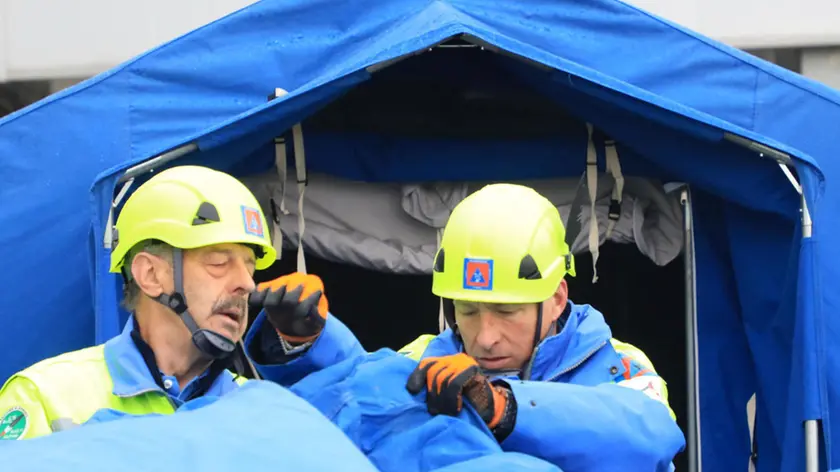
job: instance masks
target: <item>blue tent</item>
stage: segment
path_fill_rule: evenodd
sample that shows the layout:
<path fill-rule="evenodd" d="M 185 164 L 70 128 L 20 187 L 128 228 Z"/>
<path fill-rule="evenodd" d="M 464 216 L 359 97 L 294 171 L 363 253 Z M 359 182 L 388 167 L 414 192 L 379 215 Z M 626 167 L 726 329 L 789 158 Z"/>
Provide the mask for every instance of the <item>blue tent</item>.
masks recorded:
<path fill-rule="evenodd" d="M 154 168 L 197 161 L 244 177 L 273 167 L 273 139 L 355 88 L 374 83 L 404 62 L 429 60 L 429 74 L 473 82 L 505 95 L 505 80 L 516 80 L 571 115 L 568 125 L 548 138 L 521 130 L 516 140 L 497 134 L 429 139 L 358 131 L 306 134 L 307 169 L 366 182 L 488 179 L 507 180 L 581 175 L 588 123 L 618 142 L 626 173 L 688 183 L 692 191 L 696 272 L 699 402 L 703 465 L 708 471 L 745 468 L 752 448 L 744 411 L 748 398 L 757 394 L 756 436 L 760 471 L 800 470 L 805 459 L 805 430 L 820 423 L 821 470 L 840 467 L 840 450 L 832 449 L 830 414 L 840 397 L 830 378 L 840 362 L 827 343 L 840 329 L 840 323 L 829 316 L 840 306 L 840 292 L 823 286 L 837 271 L 831 236 L 840 199 L 833 143 L 840 118 L 840 95 L 827 88 L 618 1 L 413 0 L 337 2 L 264 0 L 146 53 L 118 67 L 0 120 L 0 242 L 0 257 L 8 267 L 0 300 L 7 343 L 0 369 L 3 377 L 41 358 L 102 341 L 118 332 L 125 313 L 116 312 L 120 281 L 108 272 L 107 227 L 111 204 L 133 165 L 134 187 Z M 484 49 L 494 72 L 465 61 L 436 62 L 436 45 L 457 36 Z M 803 192 L 801 198 L 777 164 L 793 169 Z M 267 102 L 277 87 L 289 93 Z M 397 90 L 411 98 L 412 89 Z"/>

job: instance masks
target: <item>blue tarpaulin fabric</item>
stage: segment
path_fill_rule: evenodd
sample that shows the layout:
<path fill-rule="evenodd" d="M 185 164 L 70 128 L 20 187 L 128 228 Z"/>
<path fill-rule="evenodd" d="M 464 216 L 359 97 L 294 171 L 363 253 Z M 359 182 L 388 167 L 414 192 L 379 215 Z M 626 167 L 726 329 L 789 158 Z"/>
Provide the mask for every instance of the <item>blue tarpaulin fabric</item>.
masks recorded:
<path fill-rule="evenodd" d="M 487 456 L 498 456 L 503 450 L 477 413 L 471 407 L 464 408 L 458 417 L 443 415 L 430 416 L 424 398 L 412 396 L 405 388 L 405 381 L 417 365 L 417 361 L 402 356 L 389 349 L 381 349 L 373 353 L 349 359 L 306 377 L 291 388 L 292 392 L 305 399 L 339 427 L 380 471 L 422 472 L 450 467 Z"/>
<path fill-rule="evenodd" d="M 422 399 L 412 397 L 397 378 L 404 379 L 417 363 L 388 350 L 337 365 L 298 385 L 291 391 L 267 381 L 249 382 L 239 389 L 222 397 L 204 397 L 188 402 L 171 415 L 134 416 L 103 409 L 81 427 L 27 441 L 0 441 L 0 458 L 6 470 L 39 471 L 57 470 L 87 472 L 109 471 L 143 472 L 160 470 L 163 461 L 167 468 L 207 470 L 273 470 L 279 467 L 304 471 L 403 472 L 451 472 L 524 470 L 562 472 L 559 468 L 543 460 L 521 454 L 504 452 L 476 413 L 466 408 L 459 417 L 430 416 Z"/>
<path fill-rule="evenodd" d="M 551 464 L 543 460 L 519 453 L 507 452 L 502 452 L 482 456 L 435 470 L 435 472 L 467 472 L 476 470 L 505 472 L 512 470 L 527 472 L 563 472 L 562 470 Z"/>
<path fill-rule="evenodd" d="M 134 472 L 150 472 L 166 468 L 182 470 L 271 470 L 288 467 L 292 470 L 334 471 L 345 470 L 378 472 L 377 468 L 343 435 L 342 431 L 302 399 L 283 388 L 267 381 L 247 385 L 221 398 L 202 399 L 200 408 L 185 408 L 171 415 L 152 415 L 140 417 L 124 417 L 111 421 L 103 421 L 35 439 L 22 441 L 0 441 L 0 458 L 6 470 L 35 471 L 40 472 L 53 470 L 91 472 L 123 470 Z"/>
<path fill-rule="evenodd" d="M 402 84 L 397 71 L 405 64 L 424 64 L 427 75 L 407 74 L 421 82 L 434 80 L 486 82 L 501 77 L 502 92 L 516 82 L 573 115 L 575 121 L 549 138 L 508 139 L 504 134 L 482 138 L 406 136 L 372 131 L 320 130 L 305 135 L 309 170 L 365 181 L 391 181 L 546 178 L 581 175 L 588 122 L 617 141 L 625 173 L 690 183 L 695 199 L 701 434 L 704 466 L 711 471 L 744 468 L 751 449 L 744 405 L 756 392 L 760 471 L 798 470 L 804 456 L 803 420 L 822 419 L 822 444 L 828 469 L 840 465 L 840 448 L 833 449 L 831 439 L 840 426 L 829 420 L 840 399 L 838 386 L 828 380 L 840 369 L 840 357 L 827 341 L 840 334 L 840 293 L 826 284 L 837 275 L 840 246 L 831 239 L 840 233 L 840 162 L 835 158 L 836 123 L 840 122 L 840 93 L 615 0 L 537 0 L 525 3 L 512 0 L 360 0 L 350 3 L 291 0 L 264 0 L 173 41 L 0 121 L 0 259 L 7 263 L 0 300 L 6 344 L 0 370 L 3 377 L 46 356 L 100 342 L 118 333 L 125 315 L 116 310 L 120 280 L 107 272 L 109 251 L 102 246 L 111 201 L 123 170 L 162 152 L 192 141 L 199 149 L 177 163 L 197 162 L 241 175 L 264 171 L 273 166 L 272 139 L 295 123 L 312 116 L 356 86 Z M 798 195 L 772 160 L 723 139 L 726 131 L 790 154 L 813 222 L 813 234 L 802 243 Z M 528 63 L 487 50 L 491 70 L 465 61 L 447 62 L 445 50 L 434 50 L 380 70 L 367 68 L 425 50 L 457 34 L 465 34 L 491 49 L 528 59 Z M 267 103 L 266 97 L 279 87 L 289 94 Z"/>

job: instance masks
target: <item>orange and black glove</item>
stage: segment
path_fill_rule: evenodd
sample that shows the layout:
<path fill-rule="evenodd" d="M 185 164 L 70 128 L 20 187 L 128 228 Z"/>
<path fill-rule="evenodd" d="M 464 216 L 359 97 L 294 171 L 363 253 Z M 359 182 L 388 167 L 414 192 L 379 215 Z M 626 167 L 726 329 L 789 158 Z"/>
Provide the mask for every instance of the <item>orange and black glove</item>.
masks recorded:
<path fill-rule="evenodd" d="M 324 292 L 323 282 L 318 276 L 300 273 L 293 273 L 258 285 L 255 292 L 250 295 L 249 303 L 253 308 L 264 309 L 269 321 L 280 337 L 293 345 L 297 345 L 314 340 L 319 335 L 325 324 L 328 311 L 328 302 Z"/>
<path fill-rule="evenodd" d="M 441 357 L 431 357 L 423 359 L 409 377 L 406 387 L 410 393 L 416 394 L 425 389 L 428 412 L 434 415 L 441 414 L 455 416 L 460 413 L 465 397 L 500 441 L 512 431 L 516 413 L 516 402 L 510 390 L 500 385 L 493 385 L 486 376 L 482 374 L 476 361 L 465 353 Z"/>

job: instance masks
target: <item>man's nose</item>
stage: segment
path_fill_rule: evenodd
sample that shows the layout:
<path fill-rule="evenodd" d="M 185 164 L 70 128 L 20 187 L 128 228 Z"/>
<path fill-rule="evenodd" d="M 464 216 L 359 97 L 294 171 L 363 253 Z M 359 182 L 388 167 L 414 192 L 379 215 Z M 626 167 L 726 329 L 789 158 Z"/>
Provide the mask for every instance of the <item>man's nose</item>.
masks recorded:
<path fill-rule="evenodd" d="M 479 332 L 476 337 L 476 341 L 479 346 L 484 349 L 487 350 L 491 349 L 499 340 L 501 335 L 497 321 L 492 313 L 485 311 L 479 312 Z"/>
<path fill-rule="evenodd" d="M 239 260 L 235 265 L 232 275 L 232 284 L 234 288 L 233 292 L 239 295 L 249 294 L 255 290 L 256 286 L 253 276 L 249 267 L 244 261 Z"/>

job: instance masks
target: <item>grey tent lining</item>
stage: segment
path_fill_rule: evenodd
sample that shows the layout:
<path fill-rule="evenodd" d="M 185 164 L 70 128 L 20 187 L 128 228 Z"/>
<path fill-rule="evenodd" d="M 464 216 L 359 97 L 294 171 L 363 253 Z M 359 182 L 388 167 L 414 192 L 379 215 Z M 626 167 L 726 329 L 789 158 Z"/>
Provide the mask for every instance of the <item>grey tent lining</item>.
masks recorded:
<path fill-rule="evenodd" d="M 451 183 L 447 182 L 407 185 L 358 182 L 310 172 L 304 199 L 305 228 L 303 242 L 305 251 L 325 259 L 388 273 L 409 274 L 430 274 L 439 235 L 453 207 L 470 193 L 475 191 L 489 182 Z M 617 243 L 635 244 L 641 253 L 660 266 L 665 265 L 678 256 L 682 248 L 682 217 L 677 195 L 666 194 L 660 181 L 636 177 L 625 177 L 620 217 L 609 239 Z M 277 248 L 297 249 L 298 234 L 297 205 L 298 191 L 294 174 L 288 175 L 284 193 L 276 169 L 262 174 L 242 179 L 256 195 L 267 217 L 278 214 L 282 238 L 277 237 L 277 227 L 272 227 L 272 237 Z M 557 206 L 563 220 L 567 221 L 579 178 L 519 181 L 513 182 L 530 186 L 547 197 Z M 609 175 L 599 174 L 597 189 L 596 210 L 601 245 L 606 241 L 609 203 L 614 181 Z M 574 254 L 589 252 L 588 233 L 590 216 L 588 200 L 579 214 L 583 229 L 572 246 Z M 279 211 L 280 202 L 285 198 L 285 215 Z"/>

